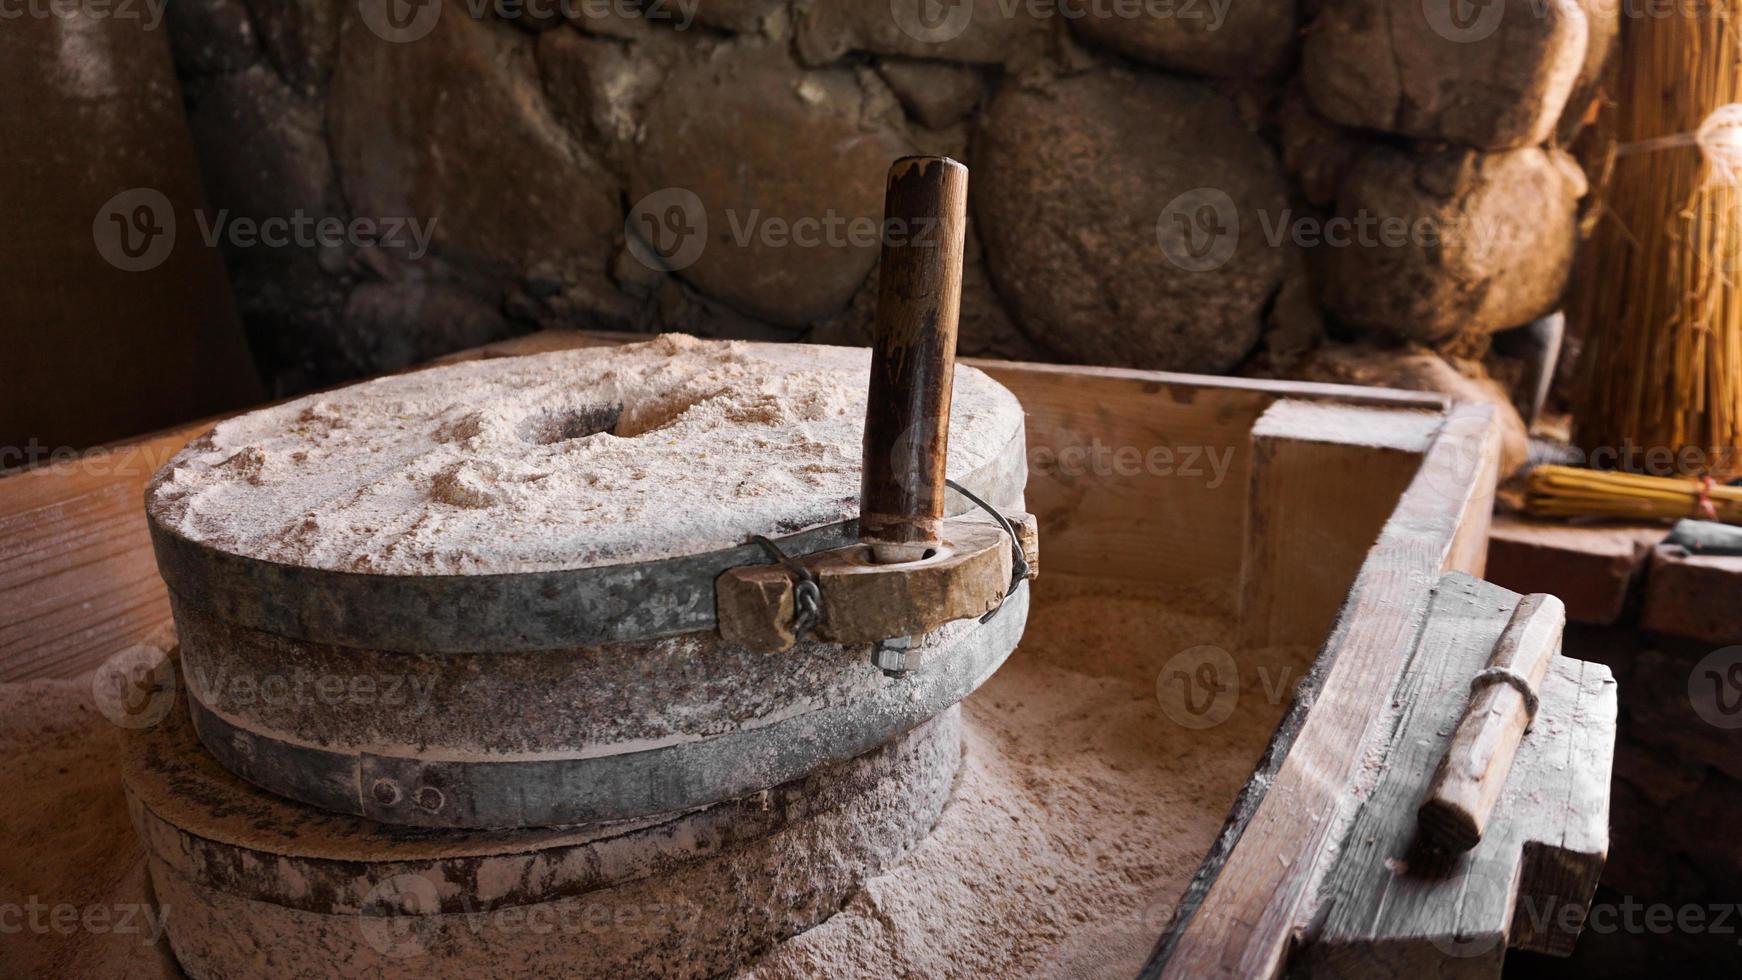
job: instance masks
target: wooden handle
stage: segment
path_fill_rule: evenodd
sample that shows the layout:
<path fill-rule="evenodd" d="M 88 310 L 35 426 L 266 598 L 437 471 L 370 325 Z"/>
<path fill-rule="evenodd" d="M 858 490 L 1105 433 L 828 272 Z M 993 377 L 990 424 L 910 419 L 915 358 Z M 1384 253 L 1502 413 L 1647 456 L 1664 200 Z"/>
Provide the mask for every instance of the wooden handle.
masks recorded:
<path fill-rule="evenodd" d="M 967 207 L 967 167 L 949 158 L 918 156 L 896 160 L 888 175 L 876 321 L 863 449 L 860 536 L 880 563 L 917 560 L 940 542 Z"/>
<path fill-rule="evenodd" d="M 1476 684 L 1418 812 L 1418 828 L 1427 845 L 1457 854 L 1472 849 L 1479 842 L 1502 789 L 1523 736 L 1532 719 L 1535 700 L 1552 661 L 1560 649 L 1565 622 L 1565 606 L 1556 596 L 1534 593 L 1521 598 Z M 1528 686 L 1529 696 L 1518 687 Z"/>

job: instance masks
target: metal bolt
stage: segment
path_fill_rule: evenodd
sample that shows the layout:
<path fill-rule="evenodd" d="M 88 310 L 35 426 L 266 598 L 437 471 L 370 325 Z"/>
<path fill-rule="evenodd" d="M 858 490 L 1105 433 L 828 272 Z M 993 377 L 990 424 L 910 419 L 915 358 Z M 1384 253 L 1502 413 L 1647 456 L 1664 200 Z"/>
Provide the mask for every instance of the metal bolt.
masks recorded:
<path fill-rule="evenodd" d="M 383 806 L 392 806 L 398 803 L 402 795 L 401 791 L 397 784 L 387 779 L 379 779 L 372 785 L 372 793 L 376 801 Z"/>
<path fill-rule="evenodd" d="M 432 813 L 439 811 L 445 805 L 445 797 L 440 790 L 432 786 L 423 786 L 417 790 L 414 799 L 417 806 Z"/>
<path fill-rule="evenodd" d="M 880 669 L 886 677 L 899 678 L 908 673 L 908 655 L 913 643 L 912 636 L 903 636 L 878 641 L 873 648 L 872 660 L 874 665 Z"/>

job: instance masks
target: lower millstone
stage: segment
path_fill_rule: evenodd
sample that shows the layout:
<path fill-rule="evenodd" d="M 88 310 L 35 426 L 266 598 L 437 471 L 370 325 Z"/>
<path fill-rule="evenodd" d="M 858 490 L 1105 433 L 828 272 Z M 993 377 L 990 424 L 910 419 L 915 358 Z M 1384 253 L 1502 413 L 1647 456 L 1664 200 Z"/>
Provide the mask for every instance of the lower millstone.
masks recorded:
<path fill-rule="evenodd" d="M 807 642 L 781 654 L 752 654 L 706 634 L 564 651 L 458 656 L 362 650 L 291 641 L 214 619 L 176 601 L 183 660 L 198 737 L 220 763 L 257 785 L 310 805 L 396 824 L 435 828 L 507 828 L 585 824 L 677 812 L 799 779 L 819 768 L 857 757 L 961 701 L 998 668 L 1018 644 L 1026 619 L 1029 588 L 1023 585 L 990 622 L 952 622 L 921 640 L 923 666 L 894 681 L 876 670 L 864 647 Z M 364 710 L 350 697 L 322 698 L 321 678 L 368 679 L 375 710 Z M 263 678 L 276 678 L 282 690 L 269 691 Z"/>
<path fill-rule="evenodd" d="M 540 830 L 431 833 L 311 810 L 255 789 L 220 767 L 202 750 L 187 718 L 178 710 L 156 728 L 128 734 L 123 764 L 130 811 L 147 853 L 156 899 L 168 909 L 169 940 L 184 969 L 193 977 L 407 976 L 711 976 L 731 969 L 830 916 L 863 881 L 895 864 L 927 833 L 947 801 L 960 755 L 960 710 L 953 707 L 876 749 L 796 781 L 672 817 Z"/>

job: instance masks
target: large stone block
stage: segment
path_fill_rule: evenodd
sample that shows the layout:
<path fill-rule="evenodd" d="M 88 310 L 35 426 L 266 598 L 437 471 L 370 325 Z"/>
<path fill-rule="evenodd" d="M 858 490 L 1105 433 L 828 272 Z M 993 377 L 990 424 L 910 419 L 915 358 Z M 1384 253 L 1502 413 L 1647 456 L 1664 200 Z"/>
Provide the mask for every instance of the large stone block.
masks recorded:
<path fill-rule="evenodd" d="M 664 263 L 696 287 L 741 312 L 784 327 L 803 327 L 842 310 L 878 260 L 885 177 L 891 161 L 911 151 L 904 135 L 888 121 L 865 113 L 865 96 L 854 73 L 846 70 L 801 71 L 778 49 L 751 46 L 720 50 L 718 56 L 676 69 L 647 108 L 644 137 L 631 167 L 631 224 L 643 249 L 650 245 Z"/>
<path fill-rule="evenodd" d="M 533 54 L 534 37 L 492 18 L 474 19 L 459 0 L 450 0 L 424 37 L 397 43 L 377 35 L 352 10 L 342 33 L 339 55 L 331 82 L 327 119 L 333 154 L 346 196 L 358 217 L 414 217 L 435 222 L 434 241 L 449 260 L 516 273 L 541 261 L 603 269 L 623 222 L 615 182 L 553 117 L 543 96 Z"/>
<path fill-rule="evenodd" d="M 773 15 L 785 6 L 785 0 L 694 0 L 695 19 L 709 26 L 733 32 L 752 33 L 763 30 Z"/>
<path fill-rule="evenodd" d="M 301 99 L 264 63 L 257 63 L 243 71 L 214 78 L 190 114 L 190 125 L 201 157 L 208 198 L 227 218 L 270 219 L 345 217 L 327 147 L 323 119 L 318 104 Z M 258 260 L 267 249 L 231 250 L 230 262 Z"/>
<path fill-rule="evenodd" d="M 1323 277 L 1325 308 L 1348 324 L 1408 340 L 1437 343 L 1460 333 L 1489 333 L 1531 321 L 1555 309 L 1570 271 L 1576 239 L 1575 205 L 1585 191 L 1585 179 L 1570 157 L 1560 151 L 1531 148 L 1493 153 L 1447 148 L 1411 153 L 1377 146 L 1361 155 L 1344 178 L 1334 216 L 1315 255 Z"/>
<path fill-rule="evenodd" d="M 1039 90 L 1007 84 L 991 107 L 976 149 L 972 199 L 994 282 L 1027 333 L 1059 355 L 1083 362 L 1202 372 L 1227 371 L 1244 359 L 1258 340 L 1264 306 L 1283 281 L 1287 243 L 1272 246 L 1262 233 L 1264 213 L 1279 214 L 1287 207 L 1283 181 L 1271 151 L 1243 125 L 1231 102 L 1205 85 L 1153 76 L 1135 77 L 1104 72 L 1075 76 Z"/>
<path fill-rule="evenodd" d="M 1053 24 L 1052 16 L 1039 16 L 1031 4 L 1006 0 L 960 0 L 948 4 L 929 0 L 812 0 L 798 9 L 797 44 L 800 55 L 811 64 L 828 64 L 850 51 L 983 63 L 1028 63 L 1044 52 Z"/>
<path fill-rule="evenodd" d="M 1215 77 L 1258 78 L 1273 76 L 1286 68 L 1297 27 L 1297 12 L 1295 0 L 1198 0 L 1131 0 L 1121 3 L 1086 3 L 1070 23 L 1081 37 L 1139 60 L 1176 70 Z"/>
<path fill-rule="evenodd" d="M 333 0 L 245 0 L 268 59 L 287 84 L 306 94 L 312 94 L 323 85 L 330 74 L 337 49 L 342 4 Z"/>
<path fill-rule="evenodd" d="M 910 114 L 923 125 L 932 129 L 944 129 L 962 120 L 979 104 L 983 88 L 976 69 L 945 63 L 898 59 L 885 59 L 878 64 L 878 72 Z"/>
<path fill-rule="evenodd" d="M 538 36 L 537 59 L 545 89 L 555 113 L 573 132 L 586 133 L 604 143 L 613 155 L 635 138 L 644 105 L 663 81 L 667 62 L 646 43 L 627 44 L 570 30 L 552 30 Z"/>
<path fill-rule="evenodd" d="M 1343 124 L 1492 149 L 1535 145 L 1548 139 L 1584 67 L 1592 26 L 1579 0 L 1494 0 L 1483 4 L 1460 0 L 1326 0 L 1302 47 L 1302 79 L 1314 103 L 1326 117 Z"/>
<path fill-rule="evenodd" d="M 257 58 L 257 36 L 247 8 L 241 0 L 186 0 L 163 7 L 176 68 L 179 73 L 195 75 L 239 70 Z"/>

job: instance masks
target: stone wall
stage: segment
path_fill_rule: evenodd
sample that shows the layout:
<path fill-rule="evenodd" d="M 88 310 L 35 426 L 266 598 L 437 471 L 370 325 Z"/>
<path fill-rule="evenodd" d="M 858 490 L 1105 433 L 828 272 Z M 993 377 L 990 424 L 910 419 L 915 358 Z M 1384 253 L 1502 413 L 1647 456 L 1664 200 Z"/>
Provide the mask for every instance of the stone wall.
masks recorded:
<path fill-rule="evenodd" d="M 1615 31 L 1616 6 L 1596 0 L 1506 0 L 1478 7 L 1451 0 L 295 0 L 179 0 L 170 10 L 175 50 L 214 213 L 245 219 L 337 219 L 343 233 L 265 245 L 220 234 L 257 352 L 281 391 L 378 371 L 515 332 L 555 326 L 863 343 L 871 317 L 883 170 L 900 153 L 950 153 L 971 165 L 973 228 L 965 272 L 963 352 L 1179 370 L 1322 376 L 1386 380 L 1391 359 L 1413 363 L 1395 383 L 1473 388 L 1505 405 L 1481 368 L 1489 336 L 1551 312 L 1567 280 L 1584 177 L 1565 152 Z M 429 236 L 387 235 L 393 219 L 411 219 Z"/>

